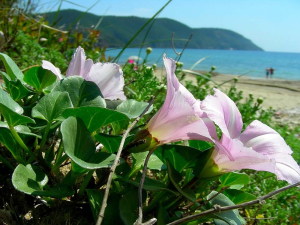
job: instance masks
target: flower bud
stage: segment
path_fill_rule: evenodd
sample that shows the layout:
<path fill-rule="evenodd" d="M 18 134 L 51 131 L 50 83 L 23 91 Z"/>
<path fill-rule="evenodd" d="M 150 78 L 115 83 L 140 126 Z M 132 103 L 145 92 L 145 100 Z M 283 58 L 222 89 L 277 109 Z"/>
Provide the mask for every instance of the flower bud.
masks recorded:
<path fill-rule="evenodd" d="M 152 48 L 150 47 L 149 46 L 146 50 L 147 55 L 151 53 L 152 52 Z"/>
<path fill-rule="evenodd" d="M 176 62 L 176 66 L 179 68 L 181 68 L 183 65 L 183 63 L 181 62 Z"/>
<path fill-rule="evenodd" d="M 211 69 L 213 71 L 217 68 L 214 66 L 212 66 Z"/>
<path fill-rule="evenodd" d="M 44 42 L 48 40 L 45 38 L 40 38 L 40 42 Z"/>
<path fill-rule="evenodd" d="M 238 77 L 235 77 L 234 80 L 235 83 L 239 82 L 238 81 Z"/>
<path fill-rule="evenodd" d="M 158 65 L 154 63 L 152 66 L 153 69 L 156 69 L 157 66 Z"/>
<path fill-rule="evenodd" d="M 257 98 L 257 102 L 259 105 L 263 103 L 263 98 L 259 97 L 261 98 Z"/>

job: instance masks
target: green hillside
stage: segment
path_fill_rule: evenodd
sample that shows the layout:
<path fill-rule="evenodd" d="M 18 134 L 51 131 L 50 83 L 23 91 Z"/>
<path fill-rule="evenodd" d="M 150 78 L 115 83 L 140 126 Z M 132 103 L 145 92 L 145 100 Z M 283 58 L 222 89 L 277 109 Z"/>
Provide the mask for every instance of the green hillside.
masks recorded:
<path fill-rule="evenodd" d="M 156 19 L 146 40 L 147 46 L 162 48 L 171 48 L 171 36 L 174 31 L 175 33 L 175 46 L 181 48 L 185 45 L 185 41 L 177 39 L 188 39 L 193 32 L 193 37 L 188 46 L 188 48 L 201 49 L 247 50 L 253 50 L 262 51 L 262 49 L 254 44 L 248 39 L 239 34 L 229 30 L 214 28 L 201 28 L 193 29 L 177 21 L 165 18 Z M 112 16 L 105 16 L 98 27 L 100 31 L 100 45 L 108 47 L 123 47 L 138 30 L 147 22 L 148 18 L 143 18 L 131 16 L 130 17 Z M 83 13 L 76 10 L 61 10 L 57 18 L 55 26 L 60 27 L 67 30 L 71 24 Z M 98 16 L 87 12 L 80 20 L 79 23 L 75 24 L 73 28 L 85 30 L 96 25 L 102 16 Z M 142 43 L 145 35 L 150 25 L 133 41 L 132 45 L 138 45 Z M 55 17 L 56 12 L 50 12 L 45 14 L 46 20 L 52 23 Z"/>

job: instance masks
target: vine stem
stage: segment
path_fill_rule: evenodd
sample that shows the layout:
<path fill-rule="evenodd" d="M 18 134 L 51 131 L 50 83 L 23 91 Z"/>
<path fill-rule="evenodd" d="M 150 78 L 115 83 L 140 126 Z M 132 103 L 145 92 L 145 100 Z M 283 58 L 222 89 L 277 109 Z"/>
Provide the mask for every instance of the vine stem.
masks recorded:
<path fill-rule="evenodd" d="M 37 159 L 33 152 L 28 148 L 18 134 L 12 126 L 9 126 L 9 130 L 10 130 L 12 134 L 15 139 L 24 150 L 32 157 L 36 160 Z"/>
<path fill-rule="evenodd" d="M 108 196 L 112 180 L 115 170 L 119 162 L 119 161 L 125 141 L 128 135 L 131 130 L 138 122 L 141 118 L 149 109 L 153 103 L 154 102 L 154 98 L 151 98 L 148 105 L 143 112 L 142 112 L 140 116 L 136 118 L 134 122 L 130 125 L 123 135 L 122 138 L 116 157 L 112 166 L 110 170 L 110 172 L 107 183 L 104 196 L 103 199 L 100 212 L 99 213 L 96 225 L 100 225 L 102 222 L 104 217 L 105 209 L 106 209 Z"/>
<path fill-rule="evenodd" d="M 138 225 L 153 224 L 156 222 L 156 219 L 154 218 L 150 220 L 145 223 L 142 222 L 143 218 L 143 208 L 142 191 L 144 182 L 147 171 L 147 167 L 150 157 L 154 151 L 155 151 L 156 147 L 152 149 L 151 149 L 147 155 L 145 160 L 144 165 L 142 176 L 140 180 L 139 188 L 138 188 L 139 206 L 139 216 L 134 225 Z"/>
<path fill-rule="evenodd" d="M 232 210 L 234 209 L 243 208 L 252 205 L 260 203 L 263 203 L 264 200 L 269 198 L 284 191 L 289 189 L 300 185 L 300 182 L 297 182 L 297 183 L 289 185 L 269 193 L 265 195 L 254 200 L 243 203 L 237 205 L 220 207 L 215 207 L 211 209 L 201 212 L 197 214 L 191 215 L 172 222 L 167 224 L 168 225 L 175 225 L 180 224 L 197 219 L 201 217 L 209 215 L 214 213 Z"/>

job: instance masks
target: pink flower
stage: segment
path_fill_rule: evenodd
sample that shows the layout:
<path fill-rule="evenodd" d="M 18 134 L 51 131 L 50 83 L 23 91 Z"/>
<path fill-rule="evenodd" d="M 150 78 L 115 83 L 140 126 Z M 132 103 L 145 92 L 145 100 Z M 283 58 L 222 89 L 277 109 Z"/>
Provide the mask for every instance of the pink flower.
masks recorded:
<path fill-rule="evenodd" d="M 134 64 L 135 63 L 133 59 L 128 59 L 128 63 L 130 64 Z"/>
<path fill-rule="evenodd" d="M 218 168 L 219 172 L 226 172 L 243 169 L 252 169 L 260 171 L 268 171 L 274 173 L 279 180 L 285 180 L 292 184 L 300 181 L 300 168 L 291 155 L 292 151 L 281 136 L 276 131 L 264 124 L 256 120 L 254 121 L 241 133 L 243 124 L 240 112 L 232 100 L 219 90 L 215 89 L 215 96 L 207 96 L 201 105 L 201 108 L 208 116 L 212 120 L 219 126 L 223 133 L 220 141 L 215 141 L 215 146 L 216 150 L 214 150 L 211 157 Z M 205 177 L 205 172 L 203 171 L 203 177 Z"/>
<path fill-rule="evenodd" d="M 195 99 L 193 95 L 181 84 L 179 82 L 175 74 L 175 70 L 176 66 L 175 61 L 164 56 L 164 64 L 166 69 L 167 83 L 167 93 L 165 101 L 161 108 L 148 123 L 146 127 L 154 139 L 155 139 L 161 144 L 163 144 L 177 141 L 194 139 L 211 141 L 212 137 L 217 138 L 216 134 L 215 127 L 211 120 L 209 120 L 200 108 L 200 101 Z"/>
<path fill-rule="evenodd" d="M 122 69 L 121 71 L 120 66 L 114 63 L 93 63 L 92 59 L 87 59 L 85 54 L 84 49 L 79 46 L 76 50 L 70 63 L 66 73 L 66 77 L 73 76 L 80 76 L 89 81 L 96 83 L 100 90 L 104 98 L 112 100 L 116 99 L 127 100 L 123 90 L 124 84 L 124 79 Z M 43 59 L 42 67 L 53 72 L 59 80 L 63 79 L 60 70 L 51 63 Z"/>
<path fill-rule="evenodd" d="M 62 42 L 63 40 L 63 38 L 59 38 L 59 40 L 57 41 Z"/>

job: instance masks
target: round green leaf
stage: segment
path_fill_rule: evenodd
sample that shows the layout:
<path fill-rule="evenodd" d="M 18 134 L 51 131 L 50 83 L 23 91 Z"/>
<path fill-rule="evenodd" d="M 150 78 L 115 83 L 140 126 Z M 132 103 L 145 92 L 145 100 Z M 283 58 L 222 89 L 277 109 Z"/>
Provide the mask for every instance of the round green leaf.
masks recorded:
<path fill-rule="evenodd" d="M 34 92 L 29 91 L 26 86 L 24 86 L 20 80 L 10 80 L 10 78 L 9 77 L 4 75 L 5 74 L 4 72 L 0 72 L 3 76 L 3 78 L 5 82 L 6 89 L 10 94 L 12 98 L 16 101 L 17 101 L 23 98 L 28 96 Z"/>
<path fill-rule="evenodd" d="M 105 125 L 115 122 L 125 120 L 129 121 L 129 118 L 125 115 L 116 111 L 111 110 L 104 108 L 88 106 L 85 107 L 75 108 L 66 109 L 63 113 L 62 115 L 66 118 L 71 116 L 81 118 L 90 132 L 93 132 Z"/>
<path fill-rule="evenodd" d="M 46 174 L 41 171 L 38 167 L 29 164 L 25 166 L 20 164 L 19 164 L 14 171 L 12 177 L 12 181 L 13 185 L 17 190 L 27 194 L 37 196 L 41 196 L 57 198 L 62 198 L 70 196 L 75 193 L 73 189 L 69 186 L 64 184 L 58 184 L 51 188 L 46 189 L 48 190 L 43 190 L 43 187 L 48 183 L 48 178 Z"/>
<path fill-rule="evenodd" d="M 64 150 L 69 157 L 77 164 L 81 167 L 87 169 L 93 169 L 109 167 L 112 165 L 115 158 L 114 154 L 99 152 L 95 153 L 96 147 L 95 149 L 95 144 L 91 136 L 89 131 L 86 127 L 83 121 L 80 118 L 70 117 L 62 122 L 61 127 L 62 138 L 64 146 Z"/>
<path fill-rule="evenodd" d="M 68 108 L 72 107 L 72 103 L 70 99 L 69 94 L 66 92 L 61 92 L 55 91 L 57 92 L 52 92 L 42 98 L 41 99 L 32 110 L 32 117 L 33 117 L 45 120 L 49 122 L 51 122 L 54 120 L 59 120 L 63 111 Z"/>
<path fill-rule="evenodd" d="M 232 224 L 239 225 L 246 224 L 246 221 L 239 215 L 239 211 L 236 209 L 228 211 L 222 212 L 221 212 L 213 214 L 215 218 L 216 217 L 220 219 L 214 219 L 215 224 L 222 225 L 228 224 Z M 207 196 L 207 199 L 209 199 L 214 196 L 215 196 L 212 200 L 209 201 L 212 206 L 214 205 L 225 206 L 231 206 L 235 205 L 229 198 L 224 195 L 225 194 L 220 193 L 216 196 L 215 195 L 219 192 L 213 191 Z"/>
<path fill-rule="evenodd" d="M 197 159 L 202 153 L 202 152 L 197 149 L 186 146 L 178 145 L 164 145 L 155 150 L 155 155 L 167 165 L 166 160 L 167 160 L 171 163 L 175 170 L 179 172 L 188 167 L 194 166 Z"/>
<path fill-rule="evenodd" d="M 13 80 L 17 78 L 18 79 L 23 83 L 23 78 L 24 76 L 22 72 L 18 67 L 14 61 L 8 56 L 6 54 L 0 53 L 0 58 L 3 62 L 8 76 Z"/>
<path fill-rule="evenodd" d="M 239 190 L 232 189 L 228 189 L 223 192 L 230 200 L 236 204 L 238 204 L 249 201 L 257 199 L 257 197 L 249 193 Z"/>
<path fill-rule="evenodd" d="M 118 105 L 116 109 L 120 112 L 125 114 L 126 115 L 131 119 L 133 118 L 137 118 L 145 109 L 148 105 L 148 103 L 144 102 L 139 102 L 135 100 L 131 99 L 129 100 L 123 101 L 122 103 Z M 152 105 L 147 112 L 146 114 L 150 113 L 152 111 L 153 107 Z"/>
<path fill-rule="evenodd" d="M 242 185 L 247 185 L 250 181 L 250 179 L 248 175 L 243 173 L 230 172 L 230 173 L 225 174 L 219 178 L 219 179 L 221 183 L 219 187 L 219 189 L 229 186 L 233 189 L 234 187 L 238 185 L 238 188 L 235 189 L 239 189 L 244 186 Z"/>
<path fill-rule="evenodd" d="M 13 127 L 21 124 L 34 123 L 36 122 L 34 120 L 30 118 L 19 114 L 15 112 L 9 108 L 4 105 L 5 104 L 0 103 L 0 111 L 1 113 L 4 117 L 8 125 Z"/>
<path fill-rule="evenodd" d="M 12 110 L 12 111 L 16 113 L 21 114 L 24 112 L 23 108 L 16 102 L 12 99 L 10 95 L 2 89 L 0 87 L 0 103 L 4 105 L 8 108 Z"/>
<path fill-rule="evenodd" d="M 50 71 L 42 68 L 43 67 L 33 67 L 26 72 L 24 76 L 24 81 L 28 84 L 35 88 L 38 92 L 42 92 L 42 90 L 49 86 L 56 81 L 57 77 Z"/>
<path fill-rule="evenodd" d="M 38 195 L 40 194 L 35 194 L 36 191 L 42 191 L 44 186 L 48 183 L 48 178 L 46 174 L 44 173 L 37 167 L 29 164 L 25 166 L 21 164 L 19 164 L 14 171 L 12 177 L 12 182 L 14 187 L 18 190 L 27 194 L 34 195 Z"/>
<path fill-rule="evenodd" d="M 52 91 L 68 92 L 71 100 L 74 107 L 85 106 L 92 106 L 105 107 L 106 105 L 105 101 L 98 86 L 94 83 L 93 82 L 84 80 L 82 77 L 76 76 L 71 76 L 62 80 L 54 87 Z"/>
<path fill-rule="evenodd" d="M 196 202 L 196 196 L 194 192 L 190 189 L 189 188 L 181 189 L 180 184 L 179 184 L 182 179 L 182 177 L 180 173 L 174 169 L 174 168 L 168 160 L 167 159 L 168 173 L 169 178 L 174 186 L 180 194 L 181 194 L 188 199 L 193 202 Z"/>

